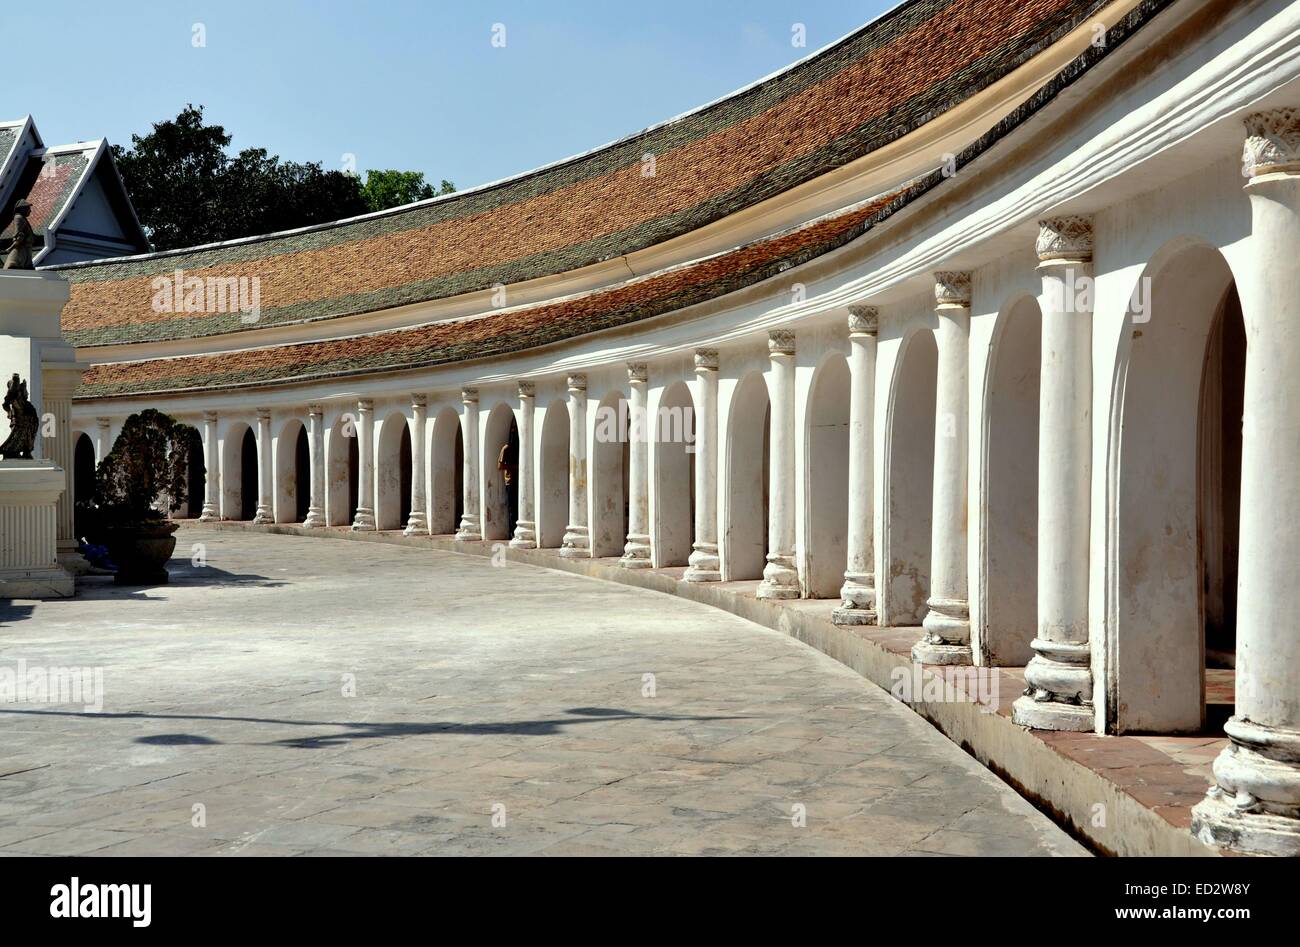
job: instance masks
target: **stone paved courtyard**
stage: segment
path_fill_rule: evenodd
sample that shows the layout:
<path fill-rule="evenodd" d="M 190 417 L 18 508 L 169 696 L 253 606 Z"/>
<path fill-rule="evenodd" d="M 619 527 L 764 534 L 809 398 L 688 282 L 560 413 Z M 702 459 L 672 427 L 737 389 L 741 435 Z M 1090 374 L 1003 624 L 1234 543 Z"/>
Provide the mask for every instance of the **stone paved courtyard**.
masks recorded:
<path fill-rule="evenodd" d="M 0 702 L 0 854 L 809 854 L 1084 855 L 1074 841 L 921 719 L 831 659 L 782 635 L 700 604 L 539 568 L 385 544 L 184 529 L 170 586 L 130 591 L 99 577 L 84 580 L 77 600 L 0 603 L 0 666 L 103 668 L 104 707 Z M 195 542 L 207 564 L 190 565 Z"/>

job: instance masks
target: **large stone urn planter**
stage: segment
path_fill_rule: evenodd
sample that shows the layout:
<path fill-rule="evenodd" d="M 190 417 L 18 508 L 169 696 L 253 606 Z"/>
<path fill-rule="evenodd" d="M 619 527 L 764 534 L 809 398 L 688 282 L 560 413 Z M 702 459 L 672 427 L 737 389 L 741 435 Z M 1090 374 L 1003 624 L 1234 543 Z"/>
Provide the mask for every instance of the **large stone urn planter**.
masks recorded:
<path fill-rule="evenodd" d="M 104 544 L 113 563 L 117 566 L 116 583 L 126 585 L 147 585 L 166 584 L 170 579 L 165 566 L 176 546 L 175 534 L 179 524 L 167 520 L 130 526 L 116 526 L 105 528 L 103 532 Z"/>

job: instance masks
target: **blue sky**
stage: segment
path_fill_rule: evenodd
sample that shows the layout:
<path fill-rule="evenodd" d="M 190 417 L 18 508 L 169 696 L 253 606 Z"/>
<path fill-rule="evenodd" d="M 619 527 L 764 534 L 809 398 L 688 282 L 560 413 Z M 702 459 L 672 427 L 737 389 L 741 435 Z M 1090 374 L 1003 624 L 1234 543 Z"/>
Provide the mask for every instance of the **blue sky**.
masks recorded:
<path fill-rule="evenodd" d="M 47 144 L 104 136 L 120 144 L 193 101 L 234 135 L 233 147 L 261 146 L 286 158 L 340 167 L 345 154 L 355 155 L 357 168 L 390 167 L 424 171 L 430 179 L 449 178 L 462 188 L 507 176 L 591 148 L 709 101 L 800 58 L 895 6 L 895 0 L 658 0 L 654 3 L 559 0 L 552 2 L 296 2 L 292 0 L 169 2 L 66 0 L 56 6 L 37 2 L 9 5 L 4 15 L 6 81 L 0 120 L 32 113 Z M 791 45 L 794 23 L 806 26 L 807 48 Z M 506 47 L 492 47 L 492 28 L 504 23 Z M 194 46 L 194 24 L 204 25 L 206 46 Z"/>

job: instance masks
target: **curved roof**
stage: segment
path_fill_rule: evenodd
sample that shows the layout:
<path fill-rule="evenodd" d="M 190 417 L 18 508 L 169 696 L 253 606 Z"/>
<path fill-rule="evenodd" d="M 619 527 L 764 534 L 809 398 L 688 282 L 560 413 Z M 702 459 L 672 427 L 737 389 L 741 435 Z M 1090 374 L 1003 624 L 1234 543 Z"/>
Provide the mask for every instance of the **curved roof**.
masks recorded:
<path fill-rule="evenodd" d="M 74 285 L 62 324 L 69 341 L 82 346 L 201 337 L 391 308 L 561 273 L 659 244 L 766 200 L 900 138 L 1011 72 L 1105 6 L 1108 0 L 911 0 L 807 60 L 718 102 L 585 155 L 480 189 L 336 224 L 199 248 L 59 268 Z M 255 326 L 242 321 L 239 313 L 156 312 L 154 279 L 178 269 L 197 277 L 256 277 L 260 280 L 261 314 Z M 655 154 L 655 175 L 643 175 L 642 157 Z"/>

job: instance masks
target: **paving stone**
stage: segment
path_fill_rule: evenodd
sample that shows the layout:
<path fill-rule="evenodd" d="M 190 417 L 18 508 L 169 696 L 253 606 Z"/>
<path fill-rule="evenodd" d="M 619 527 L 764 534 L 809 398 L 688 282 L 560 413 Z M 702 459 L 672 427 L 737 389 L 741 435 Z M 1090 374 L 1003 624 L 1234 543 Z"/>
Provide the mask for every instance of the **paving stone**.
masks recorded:
<path fill-rule="evenodd" d="M 699 604 L 549 570 L 409 547 L 185 528 L 171 585 L 127 594 L 108 583 L 90 583 L 70 602 L 0 604 L 0 645 L 6 658 L 34 665 L 104 668 L 104 711 L 44 705 L 5 705 L 6 749 L 25 771 L 0 778 L 0 854 L 226 855 L 623 855 L 1084 854 L 1067 835 L 913 713 L 833 660 L 785 636 Z M 190 567 L 188 548 L 204 542 L 208 567 Z M 655 673 L 656 697 L 641 695 L 645 673 Z M 191 824 L 199 804 L 206 824 Z"/>

